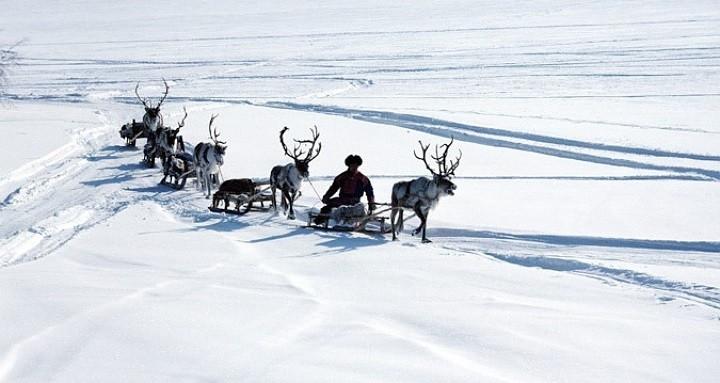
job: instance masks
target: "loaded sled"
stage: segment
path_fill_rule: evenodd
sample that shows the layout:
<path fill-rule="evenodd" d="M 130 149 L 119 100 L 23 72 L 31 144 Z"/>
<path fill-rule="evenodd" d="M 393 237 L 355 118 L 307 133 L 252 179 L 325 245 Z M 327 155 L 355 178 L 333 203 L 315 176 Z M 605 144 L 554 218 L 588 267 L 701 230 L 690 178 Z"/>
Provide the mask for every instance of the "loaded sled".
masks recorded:
<path fill-rule="evenodd" d="M 391 226 L 389 222 L 390 217 L 384 214 L 390 212 L 392 208 L 381 209 L 377 211 L 370 213 L 366 210 L 366 206 L 362 203 L 358 203 L 354 205 L 345 205 L 334 208 L 328 214 L 324 214 L 317 212 L 310 212 L 308 215 L 307 227 L 323 230 L 336 231 L 350 231 L 387 234 L 391 232 Z"/>
<path fill-rule="evenodd" d="M 272 195 L 270 191 L 270 187 L 268 183 L 263 183 L 247 178 L 240 179 L 231 179 L 224 182 L 220 185 L 219 190 L 213 194 L 212 204 L 208 209 L 213 212 L 243 215 L 252 209 L 263 210 L 269 210 L 270 204 L 267 207 L 264 203 L 272 200 Z M 231 208 L 231 204 L 234 204 L 234 208 Z M 221 203 L 223 207 L 220 207 Z"/>
<path fill-rule="evenodd" d="M 187 178 L 196 178 L 196 173 L 192 154 L 185 152 L 181 152 L 166 158 L 163 164 L 163 170 L 164 176 L 160 183 L 174 188 L 179 190 L 184 188 Z M 168 177 L 170 178 L 169 183 L 165 181 Z"/>
<path fill-rule="evenodd" d="M 119 133 L 121 138 L 125 139 L 127 146 L 136 146 L 136 140 L 140 138 L 148 138 L 145 130 L 145 126 L 143 122 L 136 122 L 133 118 L 132 122 L 127 123 L 123 125 L 120 129 Z"/>

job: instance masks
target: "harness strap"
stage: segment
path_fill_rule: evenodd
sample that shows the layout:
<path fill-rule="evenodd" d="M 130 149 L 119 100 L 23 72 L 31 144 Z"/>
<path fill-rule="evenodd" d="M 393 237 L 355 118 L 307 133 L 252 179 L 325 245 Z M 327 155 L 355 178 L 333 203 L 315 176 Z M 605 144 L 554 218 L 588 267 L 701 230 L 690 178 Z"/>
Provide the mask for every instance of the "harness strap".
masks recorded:
<path fill-rule="evenodd" d="M 312 188 L 319 199 L 322 200 L 322 198 L 315 187 L 314 186 L 311 181 L 310 178 L 307 178 L 307 182 L 310 184 L 311 188 Z"/>

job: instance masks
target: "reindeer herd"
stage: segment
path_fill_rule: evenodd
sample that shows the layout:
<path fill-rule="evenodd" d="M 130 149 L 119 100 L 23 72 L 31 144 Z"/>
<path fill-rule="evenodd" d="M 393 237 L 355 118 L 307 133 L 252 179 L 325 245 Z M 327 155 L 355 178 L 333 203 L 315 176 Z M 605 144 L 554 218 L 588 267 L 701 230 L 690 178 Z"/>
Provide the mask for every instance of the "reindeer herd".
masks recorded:
<path fill-rule="evenodd" d="M 309 178 L 309 163 L 319 156 L 322 146 L 317 126 L 310 129 L 310 139 L 295 139 L 292 152 L 288 148 L 284 137 L 289 129 L 284 126 L 280 132 L 280 143 L 285 155 L 293 160 L 288 164 L 275 166 L 271 169 L 268 186 L 247 178 L 223 180 L 221 169 L 228 146 L 227 142 L 219 140 L 220 135 L 213 124 L 218 115 L 211 115 L 208 127 L 210 142 L 197 142 L 191 153 L 186 151 L 185 142 L 180 134 L 188 115 L 187 110 L 183 108 L 184 114 L 176 129 L 165 125 L 160 109 L 171 88 L 163 78 L 165 90 L 156 105 L 139 94 L 139 82 L 135 88 L 135 95 L 145 109 L 141 124 L 134 121 L 122 126 L 120 134 L 129 146 L 134 146 L 137 138 L 147 138 L 143 151 L 143 162 L 149 167 L 154 167 L 156 159 L 160 159 L 164 176 L 159 183 L 180 189 L 185 186 L 187 178 L 196 178 L 196 187 L 208 198 L 214 197 L 210 210 L 215 211 L 232 212 L 229 208 L 230 202 L 234 202 L 236 214 L 250 210 L 254 202 L 260 202 L 264 210 L 264 201 L 271 201 L 271 208 L 277 212 L 276 192 L 281 191 L 281 206 L 288 219 L 295 219 L 294 202 L 299 196 L 303 181 Z M 455 140 L 451 139 L 449 143 L 438 145 L 428 159 L 429 144 L 425 145 L 420 141 L 421 154 L 413 152 L 416 158 L 424 163 L 432 178 L 420 177 L 410 181 L 399 182 L 393 185 L 390 204 L 385 204 L 388 208 L 374 213 L 365 211 L 364 207 L 356 206 L 352 208 L 339 207 L 335 213 L 343 211 L 356 211 L 361 207 L 362 215 L 355 221 L 363 225 L 370 221 L 385 222 L 384 213 L 390 212 L 391 229 L 394 241 L 403 228 L 403 211 L 410 208 L 422 223 L 413 232 L 413 236 L 422 233 L 422 242 L 430 242 L 426 235 L 427 217 L 442 196 L 453 196 L 457 187 L 451 180 L 460 163 L 462 152 L 448 164 L 448 153 Z M 220 202 L 224 202 L 224 210 L 218 208 Z M 338 219 L 336 214 L 332 214 L 333 219 Z M 216 186 L 217 192 L 211 194 Z M 344 221 L 350 217 L 341 217 Z"/>

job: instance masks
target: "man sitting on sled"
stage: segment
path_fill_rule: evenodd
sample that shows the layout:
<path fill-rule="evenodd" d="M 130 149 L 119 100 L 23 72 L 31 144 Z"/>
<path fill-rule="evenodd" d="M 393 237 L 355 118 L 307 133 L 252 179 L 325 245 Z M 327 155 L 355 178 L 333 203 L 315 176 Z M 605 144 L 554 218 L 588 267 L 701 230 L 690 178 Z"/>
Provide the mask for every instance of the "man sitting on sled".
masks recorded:
<path fill-rule="evenodd" d="M 320 211 L 320 215 L 315 218 L 315 223 L 319 225 L 324 223 L 332 209 L 344 205 L 354 205 L 360 202 L 361 197 L 365 194 L 367 195 L 369 213 L 375 210 L 375 204 L 373 188 L 369 179 L 358 170 L 359 166 L 362 165 L 362 158 L 357 155 L 349 155 L 345 160 L 345 164 L 349 169 L 340 174 L 334 179 L 333 183 L 325 194 L 321 201 L 326 204 Z M 332 196 L 339 191 L 339 197 Z"/>

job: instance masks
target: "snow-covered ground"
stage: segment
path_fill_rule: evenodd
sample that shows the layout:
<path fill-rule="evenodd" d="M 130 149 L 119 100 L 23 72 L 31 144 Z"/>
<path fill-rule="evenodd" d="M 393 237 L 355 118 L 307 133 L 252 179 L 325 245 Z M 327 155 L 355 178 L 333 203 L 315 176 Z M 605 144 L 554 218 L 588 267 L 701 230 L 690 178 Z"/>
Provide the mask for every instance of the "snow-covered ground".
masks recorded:
<path fill-rule="evenodd" d="M 285 0 L 250 3 L 228 1 L 6 2 L 0 15 L 0 45 L 22 40 L 19 61 L 0 100 L 0 359 L 0 382 L 609 382 L 714 382 L 720 374 L 720 147 L 720 7 L 716 1 L 485 2 L 477 1 L 352 2 L 322 1 L 307 5 Z M 141 94 L 158 97 L 164 76 L 172 86 L 164 110 L 166 123 L 174 125 L 184 105 L 190 113 L 182 134 L 191 143 L 206 140 L 209 115 L 219 113 L 216 125 L 228 145 L 224 177 L 267 177 L 272 166 L 285 163 L 277 136 L 283 125 L 298 137 L 317 124 L 324 145 L 298 203 L 298 221 L 262 211 L 238 217 L 213 214 L 192 183 L 181 192 L 158 185 L 161 172 L 141 165 L 142 151 L 125 147 L 117 132 L 120 125 L 142 115 L 132 89 L 141 80 Z M 376 235 L 314 231 L 303 227 L 308 209 L 320 206 L 312 186 L 323 192 L 349 152 L 362 155 L 380 201 L 388 201 L 392 184 L 428 172 L 411 154 L 418 142 L 443 143 L 452 135 L 463 154 L 456 196 L 445 198 L 430 215 L 428 234 L 435 242 L 424 246 L 406 230 L 397 243 Z"/>

